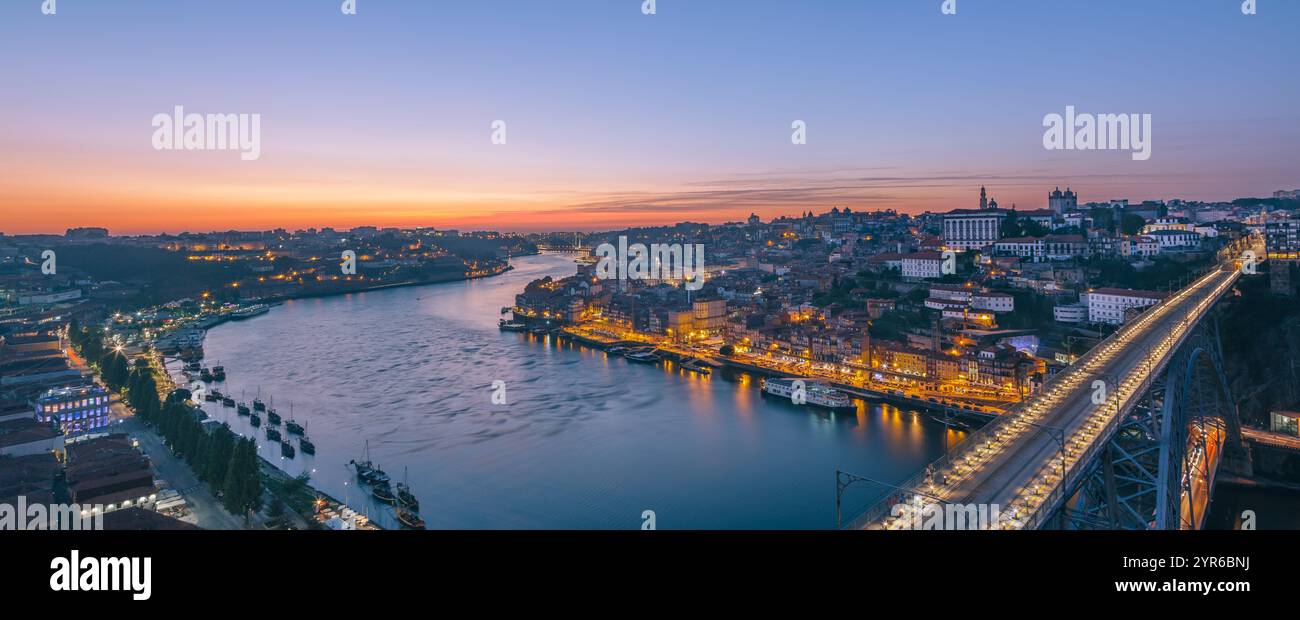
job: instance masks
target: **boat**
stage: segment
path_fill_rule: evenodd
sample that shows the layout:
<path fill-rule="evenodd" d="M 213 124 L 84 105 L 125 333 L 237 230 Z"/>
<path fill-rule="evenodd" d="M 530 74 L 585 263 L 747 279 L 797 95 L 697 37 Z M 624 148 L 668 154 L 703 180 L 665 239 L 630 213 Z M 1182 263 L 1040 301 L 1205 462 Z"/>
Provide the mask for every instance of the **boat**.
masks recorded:
<path fill-rule="evenodd" d="M 382 482 L 377 482 L 372 485 L 371 493 L 374 498 L 379 501 L 390 504 L 397 504 L 397 499 L 387 481 Z"/>
<path fill-rule="evenodd" d="M 217 399 L 216 395 L 210 392 L 204 394 L 203 398 L 205 402 L 215 402 Z"/>
<path fill-rule="evenodd" d="M 269 441 L 281 442 L 282 437 L 280 431 L 277 429 L 269 426 L 266 430 L 266 436 Z"/>
<path fill-rule="evenodd" d="M 388 485 L 390 481 L 390 477 L 381 469 L 377 465 L 370 470 L 365 481 L 370 484 Z"/>
<path fill-rule="evenodd" d="M 353 467 L 359 480 L 365 482 L 374 468 L 373 462 L 370 459 L 369 454 L 368 441 L 367 439 L 365 450 L 365 460 L 360 462 L 353 459 L 348 462 Z"/>
<path fill-rule="evenodd" d="M 236 404 L 234 399 L 229 396 L 225 396 L 222 400 L 223 406 L 228 407 L 234 407 Z"/>
<path fill-rule="evenodd" d="M 299 448 L 304 454 L 313 455 L 317 452 L 314 445 L 307 437 L 304 436 L 299 439 Z"/>
<path fill-rule="evenodd" d="M 627 347 L 616 346 L 606 349 L 607 353 L 614 354 L 621 354 L 627 351 Z"/>
<path fill-rule="evenodd" d="M 285 423 L 286 431 L 292 435 L 304 435 L 304 428 L 293 419 L 293 405 L 291 402 L 291 413 L 289 419 Z"/>
<path fill-rule="evenodd" d="M 223 394 L 218 390 L 214 389 L 209 392 L 216 398 L 214 399 L 220 400 L 223 398 Z"/>
<path fill-rule="evenodd" d="M 257 413 L 253 413 L 250 417 L 250 422 L 253 427 L 260 427 L 262 422 L 261 417 Z"/>
<path fill-rule="evenodd" d="M 223 366 L 218 365 L 212 368 L 212 373 L 214 381 L 219 382 L 224 382 L 226 379 L 226 374 Z"/>
<path fill-rule="evenodd" d="M 265 411 L 267 405 L 257 397 L 252 402 L 253 409 L 257 411 Z"/>
<path fill-rule="evenodd" d="M 254 304 L 233 312 L 229 316 L 234 320 L 241 320 L 254 317 L 269 312 L 270 306 L 263 304 Z"/>
<path fill-rule="evenodd" d="M 651 351 L 637 351 L 639 352 L 629 353 L 625 357 L 630 361 L 640 363 L 653 363 L 657 362 L 661 359 L 660 356 Z"/>
<path fill-rule="evenodd" d="M 419 517 L 418 513 L 412 510 L 400 506 L 396 508 L 396 516 L 399 522 L 404 528 L 411 529 L 422 530 L 426 528 L 424 520 Z"/>
<path fill-rule="evenodd" d="M 207 368 L 203 368 L 200 372 L 200 380 L 205 383 L 209 383 L 213 381 L 214 377 L 211 371 Z"/>
<path fill-rule="evenodd" d="M 281 417 L 273 408 L 267 410 L 266 415 L 267 413 L 268 424 L 275 426 L 279 426 L 281 423 Z"/>
<path fill-rule="evenodd" d="M 793 402 L 796 394 L 796 381 L 802 381 L 804 403 L 833 410 L 853 409 L 854 405 L 850 398 L 837 390 L 817 381 L 793 378 L 772 378 L 762 380 L 762 390 L 763 394 L 789 399 Z"/>
<path fill-rule="evenodd" d="M 500 319 L 498 324 L 501 331 L 514 332 L 523 332 L 528 330 L 527 326 L 522 323 L 508 321 L 504 319 Z"/>
<path fill-rule="evenodd" d="M 286 441 L 280 442 L 281 452 L 284 457 L 293 458 L 296 456 L 296 451 L 292 444 Z"/>
<path fill-rule="evenodd" d="M 241 416 L 245 416 L 250 415 L 251 412 L 246 403 L 240 402 L 237 406 L 237 414 Z"/>
<path fill-rule="evenodd" d="M 396 485 L 397 498 L 401 505 L 415 511 L 419 511 L 419 503 L 417 498 L 411 493 L 410 488 L 407 482 L 407 471 L 404 467 L 404 472 L 403 481 Z"/>
<path fill-rule="evenodd" d="M 199 373 L 202 367 L 200 362 L 194 361 L 195 362 L 190 362 L 185 365 L 184 370 L 187 372 L 195 373 Z"/>

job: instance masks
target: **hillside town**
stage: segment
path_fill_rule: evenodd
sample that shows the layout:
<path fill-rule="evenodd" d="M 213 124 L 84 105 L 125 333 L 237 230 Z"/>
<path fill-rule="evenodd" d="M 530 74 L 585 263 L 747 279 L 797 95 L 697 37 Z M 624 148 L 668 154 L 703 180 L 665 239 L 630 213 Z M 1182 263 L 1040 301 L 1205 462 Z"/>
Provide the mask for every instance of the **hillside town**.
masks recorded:
<path fill-rule="evenodd" d="M 982 187 L 970 207 L 920 215 L 835 208 L 764 221 L 757 216 L 723 225 L 682 224 L 588 235 L 577 274 L 566 279 L 535 281 L 517 296 L 512 322 L 536 331 L 563 330 L 600 342 L 640 341 L 693 354 L 723 353 L 729 360 L 788 374 L 823 378 L 845 385 L 976 412 L 993 412 L 1032 393 L 1103 338 L 1209 266 L 1224 249 L 1238 247 L 1252 234 L 1267 237 L 1273 292 L 1292 295 L 1298 246 L 1294 200 L 1281 193 L 1272 199 L 1209 203 L 1174 200 L 1131 204 L 1126 199 L 1081 203 L 1075 189 L 1051 189 L 1040 208 L 1003 207 Z M 662 278 L 602 278 L 589 252 L 600 243 L 698 244 L 707 249 L 706 282 L 699 291 Z"/>

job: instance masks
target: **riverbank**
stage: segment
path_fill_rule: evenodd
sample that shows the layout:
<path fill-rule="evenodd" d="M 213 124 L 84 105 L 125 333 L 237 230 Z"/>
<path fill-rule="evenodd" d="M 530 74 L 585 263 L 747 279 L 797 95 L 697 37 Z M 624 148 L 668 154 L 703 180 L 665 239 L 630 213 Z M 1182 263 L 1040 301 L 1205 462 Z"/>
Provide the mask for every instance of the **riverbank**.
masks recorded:
<path fill-rule="evenodd" d="M 796 377 L 824 383 L 840 390 L 870 401 L 883 402 L 906 408 L 920 409 L 978 425 L 983 424 L 996 417 L 995 413 L 978 411 L 917 396 L 913 396 L 899 390 L 879 390 L 818 376 L 787 372 L 748 362 L 738 356 L 706 355 L 696 352 L 688 352 L 660 347 L 659 354 L 676 361 L 699 360 L 716 367 L 727 367 L 765 377 Z M 566 328 L 554 332 L 558 337 L 601 350 L 607 350 L 612 347 L 633 345 L 652 346 L 656 343 L 646 341 L 605 339 Z"/>

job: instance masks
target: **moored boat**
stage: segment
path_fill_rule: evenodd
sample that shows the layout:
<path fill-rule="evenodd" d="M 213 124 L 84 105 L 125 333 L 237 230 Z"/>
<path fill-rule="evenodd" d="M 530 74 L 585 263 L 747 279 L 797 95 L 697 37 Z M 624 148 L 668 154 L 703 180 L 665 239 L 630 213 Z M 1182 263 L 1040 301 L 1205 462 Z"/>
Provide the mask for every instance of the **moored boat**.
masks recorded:
<path fill-rule="evenodd" d="M 313 455 L 316 453 L 316 449 L 314 445 L 307 437 L 304 436 L 299 439 L 299 448 L 304 454 Z"/>
<path fill-rule="evenodd" d="M 278 429 L 271 427 L 267 427 L 266 432 L 266 438 L 270 441 L 280 442 L 282 438 L 280 431 Z"/>
<path fill-rule="evenodd" d="M 397 499 L 387 481 L 372 483 L 371 493 L 374 498 L 379 501 L 390 504 L 397 504 Z"/>
<path fill-rule="evenodd" d="M 411 529 L 422 530 L 426 528 L 426 524 L 416 511 L 399 506 L 396 510 L 396 516 L 400 524 L 407 529 Z"/>
<path fill-rule="evenodd" d="M 292 444 L 286 441 L 280 442 L 281 452 L 284 457 L 290 458 L 294 458 L 296 454 L 296 451 Z"/>
<path fill-rule="evenodd" d="M 419 503 L 417 498 L 413 495 L 407 482 L 408 471 L 404 467 L 404 472 L 403 481 L 398 483 L 396 486 L 397 499 L 401 505 L 413 511 L 419 511 Z"/>
<path fill-rule="evenodd" d="M 854 409 L 854 405 L 850 398 L 837 390 L 819 382 L 811 380 L 794 378 L 769 378 L 762 381 L 762 393 L 788 399 L 795 404 L 807 404 L 834 410 Z"/>
<path fill-rule="evenodd" d="M 661 359 L 660 356 L 650 351 L 637 351 L 639 352 L 629 353 L 625 356 L 627 360 L 638 363 L 653 363 L 657 362 Z"/>

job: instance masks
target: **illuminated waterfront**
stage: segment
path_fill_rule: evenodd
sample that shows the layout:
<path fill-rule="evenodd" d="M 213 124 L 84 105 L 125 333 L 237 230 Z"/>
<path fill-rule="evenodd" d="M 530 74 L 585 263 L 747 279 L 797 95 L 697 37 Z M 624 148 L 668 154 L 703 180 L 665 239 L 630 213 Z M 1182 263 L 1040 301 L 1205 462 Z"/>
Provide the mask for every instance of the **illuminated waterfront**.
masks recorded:
<path fill-rule="evenodd" d="M 259 388 L 287 420 L 292 401 L 298 422 L 305 422 L 319 453 L 284 462 L 291 473 L 314 468 L 314 485 L 359 507 L 357 487 L 346 462 L 360 457 L 368 439 L 372 458 L 398 481 L 406 468 L 429 528 L 638 528 L 643 510 L 654 510 L 659 528 L 833 528 L 836 468 L 885 481 L 899 481 L 939 456 L 956 436 L 923 415 L 860 400 L 856 413 L 831 415 L 761 398 L 755 376 L 719 372 L 706 379 L 685 371 L 633 364 L 600 351 L 497 329 L 498 314 L 531 279 L 572 274 L 571 257 L 546 255 L 515 259 L 516 270 L 494 278 L 289 302 L 260 317 L 211 329 L 205 345 L 208 366 L 220 360 L 230 375 L 223 392 L 251 400 Z M 263 455 L 279 463 L 279 450 L 231 409 L 205 403 L 203 408 L 241 433 L 260 437 Z M 846 514 L 853 514 L 881 490 L 855 487 L 846 497 Z M 508 406 L 492 405 L 491 384 L 505 380 Z M 396 525 L 388 511 L 371 503 L 369 511 L 388 527 Z"/>

